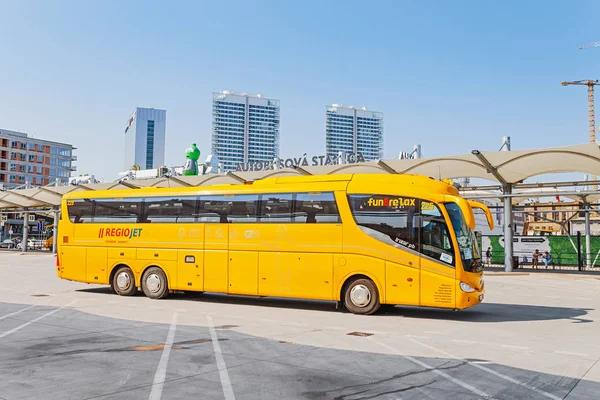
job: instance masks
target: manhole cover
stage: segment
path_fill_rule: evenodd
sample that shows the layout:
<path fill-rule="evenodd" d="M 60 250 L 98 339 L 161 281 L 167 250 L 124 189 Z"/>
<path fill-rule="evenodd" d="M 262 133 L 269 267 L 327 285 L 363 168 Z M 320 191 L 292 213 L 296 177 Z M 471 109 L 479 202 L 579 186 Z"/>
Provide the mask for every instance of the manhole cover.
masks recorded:
<path fill-rule="evenodd" d="M 44 294 L 35 294 L 30 296 L 34 297 L 47 297 L 50 295 Z"/>
<path fill-rule="evenodd" d="M 372 334 L 374 333 L 362 332 L 351 332 L 346 335 L 354 336 L 365 337 L 374 335 Z"/>

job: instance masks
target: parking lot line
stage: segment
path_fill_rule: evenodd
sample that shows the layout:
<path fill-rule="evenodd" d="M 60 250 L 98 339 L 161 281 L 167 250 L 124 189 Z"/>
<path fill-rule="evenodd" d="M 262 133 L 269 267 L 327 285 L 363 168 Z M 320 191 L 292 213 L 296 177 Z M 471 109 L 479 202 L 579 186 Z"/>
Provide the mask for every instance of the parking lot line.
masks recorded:
<path fill-rule="evenodd" d="M 5 315 L 0 317 L 0 320 L 2 320 L 18 314 L 20 313 L 28 310 L 35 307 L 44 305 L 54 299 L 50 298 L 46 300 L 41 302 L 42 303 L 32 305 L 24 308 L 15 312 Z"/>
<path fill-rule="evenodd" d="M 221 382 L 225 399 L 226 400 L 235 400 L 235 396 L 232 387 L 228 373 L 226 364 L 224 359 L 222 353 L 212 318 L 208 315 L 206 316 L 214 351 Z"/>
<path fill-rule="evenodd" d="M 37 306 L 38 305 L 32 305 L 17 311 L 0 317 L 0 320 L 13 316 Z"/>
<path fill-rule="evenodd" d="M 453 377 L 449 375 L 444 372 L 437 369 L 422 361 L 410 356 L 404 354 L 400 352 L 393 347 L 385 343 L 379 341 L 371 337 L 370 339 L 374 342 L 388 349 L 394 353 L 398 355 L 403 357 L 409 361 L 422 367 L 423 368 L 443 377 L 452 382 L 458 385 L 483 398 L 492 399 L 493 397 L 482 391 L 474 387 L 459 379 Z"/>
<path fill-rule="evenodd" d="M 465 362 L 470 365 L 474 367 L 478 368 L 484 371 L 515 384 L 533 391 L 539 394 L 554 400 L 561 400 L 562 398 L 525 383 L 500 373 L 489 368 L 485 367 L 479 363 L 475 363 L 468 360 L 463 359 L 445 351 L 436 348 L 430 345 L 426 344 L 414 339 L 409 339 L 413 342 L 422 346 L 430 349 L 451 358 Z"/>
<path fill-rule="evenodd" d="M 176 311 L 173 315 L 171 323 L 163 350 L 155 375 L 149 400 L 158 400 L 161 398 L 169 359 L 172 346 L 174 341 L 177 323 L 178 314 Z"/>
<path fill-rule="evenodd" d="M 1 334 L 0 335 L 0 339 L 20 330 L 21 329 L 26 327 L 30 325 L 59 311 L 77 302 L 77 300 L 76 300 L 67 304 L 40 316 L 32 320 L 14 328 Z"/>

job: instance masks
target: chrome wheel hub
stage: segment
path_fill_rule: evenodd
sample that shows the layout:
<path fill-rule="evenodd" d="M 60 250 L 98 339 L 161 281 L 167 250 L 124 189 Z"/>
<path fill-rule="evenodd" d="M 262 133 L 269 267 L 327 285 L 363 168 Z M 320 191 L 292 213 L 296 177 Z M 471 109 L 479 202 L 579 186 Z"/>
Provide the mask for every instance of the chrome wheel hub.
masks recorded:
<path fill-rule="evenodd" d="M 371 294 L 369 289 L 364 285 L 355 285 L 351 290 L 350 295 L 350 299 L 355 306 L 359 307 L 363 307 L 367 306 L 370 302 L 371 298 Z"/>
<path fill-rule="evenodd" d="M 131 282 L 130 275 L 126 272 L 122 272 L 118 274 L 116 282 L 117 286 L 120 290 L 126 290 L 130 288 Z"/>
<path fill-rule="evenodd" d="M 150 274 L 146 279 L 146 285 L 149 291 L 153 293 L 155 293 L 159 291 L 161 287 L 161 281 L 158 275 L 156 274 Z"/>

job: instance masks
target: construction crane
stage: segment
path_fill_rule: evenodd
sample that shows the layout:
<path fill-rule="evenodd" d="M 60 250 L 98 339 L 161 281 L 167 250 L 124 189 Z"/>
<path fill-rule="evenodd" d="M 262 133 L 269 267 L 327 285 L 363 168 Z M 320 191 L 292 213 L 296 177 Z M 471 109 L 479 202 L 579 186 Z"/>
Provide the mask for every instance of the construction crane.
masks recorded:
<path fill-rule="evenodd" d="M 588 95 L 589 117 L 589 121 L 590 143 L 596 143 L 595 130 L 595 121 L 594 98 L 594 86 L 599 84 L 599 80 L 584 80 L 586 81 L 565 82 L 561 82 L 562 86 L 573 85 L 583 85 L 588 86 Z M 600 42 L 594 42 L 579 47 L 579 50 L 590 48 L 600 47 Z M 595 176 L 590 176 L 590 180 L 595 180 L 598 178 Z M 597 185 L 593 185 L 590 187 L 594 190 L 597 190 Z"/>
<path fill-rule="evenodd" d="M 560 84 L 564 86 L 573 85 L 579 85 L 588 87 L 588 95 L 589 117 L 589 127 L 590 143 L 596 143 L 595 132 L 595 122 L 594 99 L 594 86 L 600 85 L 600 81 L 596 80 L 581 80 L 579 81 L 569 81 L 571 82 L 564 81 Z"/>
<path fill-rule="evenodd" d="M 599 85 L 600 81 L 596 80 L 580 80 L 582 81 L 561 82 L 562 86 L 575 85 L 588 86 L 588 95 L 589 117 L 589 127 L 590 143 L 596 143 L 595 130 L 595 122 L 594 99 L 594 86 Z M 591 189 L 593 190 L 597 190 L 597 186 L 592 184 Z M 590 178 L 591 180 L 595 180 L 598 178 L 592 175 Z"/>

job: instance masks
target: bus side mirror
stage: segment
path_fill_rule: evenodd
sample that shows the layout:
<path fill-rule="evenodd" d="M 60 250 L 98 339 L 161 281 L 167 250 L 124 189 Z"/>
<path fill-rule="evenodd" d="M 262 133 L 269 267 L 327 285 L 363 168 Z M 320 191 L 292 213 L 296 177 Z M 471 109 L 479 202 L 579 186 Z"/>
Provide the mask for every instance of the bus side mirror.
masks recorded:
<path fill-rule="evenodd" d="M 489 228 L 492 230 L 494 229 L 494 221 L 491 213 L 488 207 L 481 203 L 474 201 L 470 200 L 466 200 L 472 208 L 476 208 L 481 210 L 485 213 Z"/>

